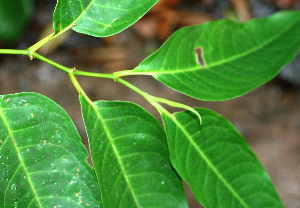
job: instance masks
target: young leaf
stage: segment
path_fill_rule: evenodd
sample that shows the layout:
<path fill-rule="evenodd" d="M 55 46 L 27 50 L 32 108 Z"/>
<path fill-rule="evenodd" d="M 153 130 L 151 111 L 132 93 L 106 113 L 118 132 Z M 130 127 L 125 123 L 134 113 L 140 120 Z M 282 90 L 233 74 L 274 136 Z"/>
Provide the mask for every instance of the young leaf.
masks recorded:
<path fill-rule="evenodd" d="M 56 33 L 70 26 L 76 24 L 72 28 L 74 31 L 90 35 L 97 37 L 103 37 L 112 35 L 122 31 L 131 25 L 142 17 L 158 0 L 128 0 L 124 1 L 116 0 L 58 0 L 54 13 L 53 18 L 53 25 Z"/>
<path fill-rule="evenodd" d="M 59 106 L 47 97 L 34 93 L 20 93 L 22 94 L 4 95 L 0 96 L 0 203 L 0 207 L 80 207 L 101 207 L 101 198 L 96 176 L 92 168 L 86 161 L 88 154 L 73 123 L 65 111 Z"/>
<path fill-rule="evenodd" d="M 271 79 L 279 72 L 281 68 L 293 59 L 300 46 L 300 12 L 284 11 L 263 19 L 254 19 L 245 23 L 238 23 L 226 20 L 213 21 L 200 25 L 183 28 L 174 33 L 159 50 L 143 61 L 134 71 L 141 72 L 153 73 L 155 78 L 166 85 L 178 91 L 198 99 L 205 100 L 223 100 L 233 98 L 242 95 L 263 84 Z"/>
<path fill-rule="evenodd" d="M 171 163 L 180 175 L 190 186 L 194 194 L 200 203 L 206 208 L 229 207 L 233 208 L 238 207 L 284 207 L 269 177 L 244 139 L 230 123 L 224 118 L 212 111 L 198 108 L 197 110 L 201 116 L 203 121 L 201 127 L 198 120 L 192 113 L 186 112 L 174 113 L 175 119 L 170 118 L 165 115 L 162 116 L 166 131 L 170 154 Z"/>
<path fill-rule="evenodd" d="M 95 102 L 96 108 L 88 104 L 81 95 L 80 100 L 82 107 L 82 112 L 88 135 L 92 159 L 100 186 L 104 208 L 105 207 L 187 207 L 186 201 L 181 180 L 174 170 L 171 166 L 169 159 L 166 138 L 163 130 L 159 123 L 150 114 L 140 107 L 132 103 L 115 101 L 99 101 Z"/>

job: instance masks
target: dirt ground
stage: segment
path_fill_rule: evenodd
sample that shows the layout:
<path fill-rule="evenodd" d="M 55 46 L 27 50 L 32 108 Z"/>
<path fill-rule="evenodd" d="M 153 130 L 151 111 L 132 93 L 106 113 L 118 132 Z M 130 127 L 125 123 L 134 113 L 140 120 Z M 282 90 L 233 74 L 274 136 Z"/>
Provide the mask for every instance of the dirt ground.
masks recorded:
<path fill-rule="evenodd" d="M 189 105 L 193 107 L 202 107 L 214 110 L 232 122 L 245 138 L 271 177 L 286 207 L 296 208 L 300 206 L 300 93 L 300 88 L 287 83 L 278 77 L 265 85 L 241 97 L 231 100 L 220 102 L 205 102 L 196 100 L 171 90 L 150 77 L 133 76 L 125 79 L 131 83 L 150 94 Z M 123 32 L 115 39 L 119 40 L 111 44 L 102 40 L 71 32 L 66 42 L 46 57 L 65 66 L 72 67 L 86 71 L 108 73 L 119 70 L 132 69 L 148 54 L 159 46 L 159 41 L 147 41 L 137 35 L 136 31 L 130 29 Z M 38 92 L 52 99 L 64 108 L 73 120 L 86 144 L 86 135 L 81 116 L 78 95 L 68 78 L 66 74 L 49 65 L 38 60 L 29 61 L 27 57 L 12 55 L 0 55 L 0 94 L 7 94 L 27 91 Z M 92 100 L 124 100 L 134 102 L 142 106 L 159 119 L 159 114 L 143 98 L 121 85 L 112 81 L 98 78 L 78 77 L 79 82 Z M 35 42 L 40 28 L 36 26 L 31 26 L 33 32 L 25 36 L 15 47 L 26 48 Z M 42 22 L 51 20 L 45 10 L 39 9 L 36 14 L 40 17 L 38 25 Z M 189 197 L 191 207 L 201 207 L 193 199 Z M 179 109 L 168 108 L 172 113 Z"/>

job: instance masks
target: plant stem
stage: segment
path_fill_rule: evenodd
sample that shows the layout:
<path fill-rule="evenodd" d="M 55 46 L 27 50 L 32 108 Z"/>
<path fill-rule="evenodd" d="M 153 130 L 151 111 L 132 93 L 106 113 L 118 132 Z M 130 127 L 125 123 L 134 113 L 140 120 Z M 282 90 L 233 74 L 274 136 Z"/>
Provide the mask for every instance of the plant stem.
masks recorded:
<path fill-rule="evenodd" d="M 157 109 L 160 114 L 164 114 L 173 119 L 176 118 L 164 108 L 160 103 L 164 103 L 168 105 L 173 107 L 182 108 L 190 111 L 197 115 L 200 121 L 200 125 L 202 123 L 201 116 L 192 108 L 186 105 L 170 101 L 166 99 L 152 96 L 136 87 L 128 82 L 118 77 L 130 75 L 151 75 L 157 78 L 157 75 L 152 73 L 135 72 L 132 70 L 128 70 L 117 72 L 111 74 L 107 74 L 88 72 L 77 70 L 75 68 L 70 68 L 66 67 L 44 57 L 36 52 L 31 53 L 33 49 L 33 51 L 47 42 L 51 40 L 53 36 L 49 35 L 44 39 L 33 46 L 26 50 L 1 49 L 0 50 L 0 54 L 16 54 L 29 56 L 31 60 L 34 58 L 38 59 L 51 65 L 67 73 L 71 81 L 78 92 L 83 95 L 83 96 L 91 106 L 96 107 L 83 90 L 74 75 L 76 75 L 105 78 L 114 80 L 126 86 L 136 92 L 142 96 L 153 106 Z"/>
<path fill-rule="evenodd" d="M 160 114 L 162 113 L 167 115 L 168 116 L 173 119 L 176 119 L 173 115 L 169 113 L 166 109 L 162 107 L 159 103 L 164 103 L 168 105 L 173 107 L 185 109 L 194 113 L 199 119 L 200 125 L 202 124 L 202 119 L 199 113 L 195 110 L 189 106 L 179 103 L 171 101 L 166 99 L 153 96 L 148 94 L 134 86 L 124 80 L 120 78 L 117 78 L 116 81 L 119 82 L 128 87 L 142 96 L 152 105 L 158 110 Z"/>
<path fill-rule="evenodd" d="M 139 89 L 133 85 L 126 81 L 120 78 L 117 78 L 116 81 L 126 86 L 136 92 L 142 96 L 153 106 L 157 109 L 160 114 L 164 114 L 173 119 L 175 119 L 176 118 L 163 107 L 154 99 L 153 99 L 154 97 L 143 91 Z"/>
<path fill-rule="evenodd" d="M 0 49 L 0 54 L 9 54 L 20 55 L 24 55 L 29 56 L 29 54 L 30 54 L 28 50 L 24 50 L 8 49 Z"/>
<path fill-rule="evenodd" d="M 115 80 L 115 78 L 113 74 L 108 74 L 98 73 L 88 72 L 77 70 L 75 70 L 74 73 L 74 75 L 88 76 L 93 77 L 107 78 L 110 79 Z"/>
<path fill-rule="evenodd" d="M 199 113 L 191 107 L 183 104 L 167 100 L 167 99 L 155 97 L 153 96 L 150 97 L 154 98 L 152 99 L 160 103 L 164 103 L 168 105 L 173 107 L 185 109 L 194 113 L 199 119 L 200 125 L 202 124 L 202 119 Z"/>
<path fill-rule="evenodd" d="M 152 72 L 136 72 L 133 70 L 125 70 L 121 71 L 115 72 L 113 74 L 116 80 L 116 78 L 119 78 L 123 76 L 136 75 L 150 75 L 156 78 L 158 78 L 158 75 Z"/>
<path fill-rule="evenodd" d="M 22 50 L 4 49 L 0 49 L 0 54 L 10 54 L 21 55 L 25 55 L 30 57 L 30 55 L 34 58 L 38 59 L 51 65 L 67 73 L 68 74 L 72 73 L 75 75 L 87 76 L 94 77 L 106 78 L 110 79 L 115 80 L 115 76 L 112 74 L 108 74 L 98 73 L 88 72 L 77 70 L 74 69 L 76 68 L 69 68 L 59 64 L 49 59 L 48 59 L 41 55 L 36 52 L 35 51 L 32 55 L 29 50 Z"/>
<path fill-rule="evenodd" d="M 71 81 L 78 92 L 80 94 L 81 94 L 92 107 L 97 108 L 97 107 L 90 99 L 85 93 L 84 91 L 77 80 L 74 75 L 74 73 L 69 73 L 68 75 Z"/>
<path fill-rule="evenodd" d="M 52 39 L 55 34 L 56 33 L 53 33 L 49 35 L 38 42 L 30 47 L 28 49 L 31 55 L 33 55 L 34 52 L 44 45 L 51 40 L 52 40 Z M 31 59 L 33 58 L 31 57 L 30 57 Z"/>
<path fill-rule="evenodd" d="M 67 27 L 57 33 L 53 33 L 44 38 L 35 44 L 28 48 L 28 49 L 30 53 L 30 55 L 33 55 L 34 52 L 47 43 L 53 39 L 57 37 L 71 28 L 76 24 L 73 23 L 71 24 Z M 32 59 L 32 56 L 29 57 Z"/>
<path fill-rule="evenodd" d="M 69 74 L 70 73 L 72 73 L 72 68 L 68 68 L 55 62 L 48 59 L 35 52 L 32 55 L 29 50 L 22 50 L 4 49 L 0 49 L 0 54 L 10 54 L 21 55 L 25 55 L 31 58 L 36 58 L 53 66 Z"/>
<path fill-rule="evenodd" d="M 32 55 L 32 57 L 36 58 L 53 66 L 67 73 L 68 74 L 72 73 L 74 69 L 66 67 L 55 62 L 46 58 L 45 57 L 38 54 L 39 53 L 34 52 Z"/>

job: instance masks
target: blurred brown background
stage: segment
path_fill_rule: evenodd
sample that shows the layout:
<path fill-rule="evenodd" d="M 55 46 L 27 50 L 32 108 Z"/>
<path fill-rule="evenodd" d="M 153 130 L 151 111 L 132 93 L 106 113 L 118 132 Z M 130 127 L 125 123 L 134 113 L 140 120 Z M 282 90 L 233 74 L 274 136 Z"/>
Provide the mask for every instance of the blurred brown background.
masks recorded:
<path fill-rule="evenodd" d="M 136 76 L 125 78 L 131 83 L 151 94 L 195 107 L 203 107 L 213 109 L 233 123 L 246 139 L 271 177 L 286 207 L 300 207 L 300 74 L 299 56 L 296 61 L 289 65 L 282 74 L 263 86 L 239 98 L 221 102 L 205 102 L 196 100 L 171 90 L 150 77 Z M 130 28 L 114 36 L 100 39 L 80 34 L 70 31 L 58 42 L 50 42 L 38 52 L 50 59 L 68 67 L 75 67 L 85 71 L 107 73 L 134 68 L 147 56 L 153 52 L 178 28 L 193 24 L 200 24 L 206 21 L 222 18 L 229 18 L 239 21 L 245 21 L 253 17 L 263 17 L 282 9 L 300 9 L 300 1 L 292 0 L 230 0 L 160 0 L 158 4 L 143 18 Z M 82 120 L 78 98 L 78 94 L 65 73 L 49 65 L 38 60 L 29 61 L 28 57 L 13 55 L 0 55 L 0 94 L 7 94 L 28 91 L 37 92 L 47 96 L 52 99 L 64 108 L 74 121 L 86 145 L 86 135 Z M 92 100 L 124 100 L 138 103 L 159 119 L 159 114 L 143 98 L 121 85 L 110 80 L 86 77 L 78 77 L 79 82 Z M 13 45 L 8 46 L 0 42 L 0 47 L 6 47 L 24 49 L 29 47 L 38 41 L 42 33 L 50 33 L 52 29 L 52 15 L 56 1 L 45 0 L 43 1 L 35 1 L 34 16 L 22 38 Z M 191 207 L 200 207 L 191 196 L 187 189 Z M 172 112 L 179 109 L 168 108 Z"/>

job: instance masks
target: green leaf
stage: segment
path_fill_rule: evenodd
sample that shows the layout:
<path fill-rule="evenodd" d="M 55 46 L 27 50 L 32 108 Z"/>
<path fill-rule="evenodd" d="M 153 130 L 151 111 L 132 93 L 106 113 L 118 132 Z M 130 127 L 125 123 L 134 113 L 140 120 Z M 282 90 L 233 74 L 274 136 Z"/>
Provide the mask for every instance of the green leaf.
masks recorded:
<path fill-rule="evenodd" d="M 34 93 L 20 93 L 22 94 L 4 95 L 0 95 L 0 202 L 0 207 L 6 208 L 17 207 L 93 207 L 101 207 L 101 198 L 96 176 L 93 170 L 86 160 L 88 156 L 87 150 L 83 145 L 74 125 L 65 111 L 59 106 L 47 97 Z"/>
<path fill-rule="evenodd" d="M 147 112 L 142 108 L 132 103 L 116 101 L 99 101 L 95 102 L 96 108 L 89 105 L 81 95 L 80 97 L 83 116 L 88 135 L 93 165 L 95 169 L 100 186 L 104 207 L 177 207 L 179 208 L 187 206 L 182 183 L 180 178 L 171 166 L 169 159 L 166 138 L 163 130 L 159 123 Z"/>
<path fill-rule="evenodd" d="M 281 68 L 293 59 L 300 46 L 300 12 L 284 11 L 263 19 L 254 19 L 245 23 L 239 23 L 228 20 L 213 21 L 200 25 L 183 28 L 174 33 L 159 50 L 143 61 L 134 71 L 141 72 L 153 73 L 155 78 L 166 85 L 178 91 L 186 94 L 192 97 L 203 100 L 223 100 L 233 98 L 244 94 L 265 83 L 277 75 Z"/>
<path fill-rule="evenodd" d="M 71 25 L 76 24 L 72 29 L 77 32 L 86 34 L 91 35 L 97 37 L 103 37 L 112 35 L 122 31 L 134 23 L 142 17 L 158 0 L 126 0 L 122 1 L 118 0 L 58 0 L 58 2 L 54 12 L 53 21 L 53 25 L 56 33 L 62 30 Z"/>
<path fill-rule="evenodd" d="M 202 205 L 207 208 L 228 207 L 232 208 L 239 207 L 284 207 L 269 177 L 244 139 L 230 123 L 224 118 L 212 111 L 198 108 L 194 109 L 202 116 L 203 124 L 200 126 L 197 118 L 190 112 L 182 112 L 173 114 L 177 119 L 170 118 L 165 115 L 162 116 L 166 131 L 170 154 L 171 163 L 180 175 L 190 186 L 195 196 Z"/>
<path fill-rule="evenodd" d="M 33 10 L 33 5 L 31 0 L 0 0 L 0 40 L 4 41 L 5 43 L 10 44 L 18 40 L 24 31 L 27 24 L 32 16 Z"/>

